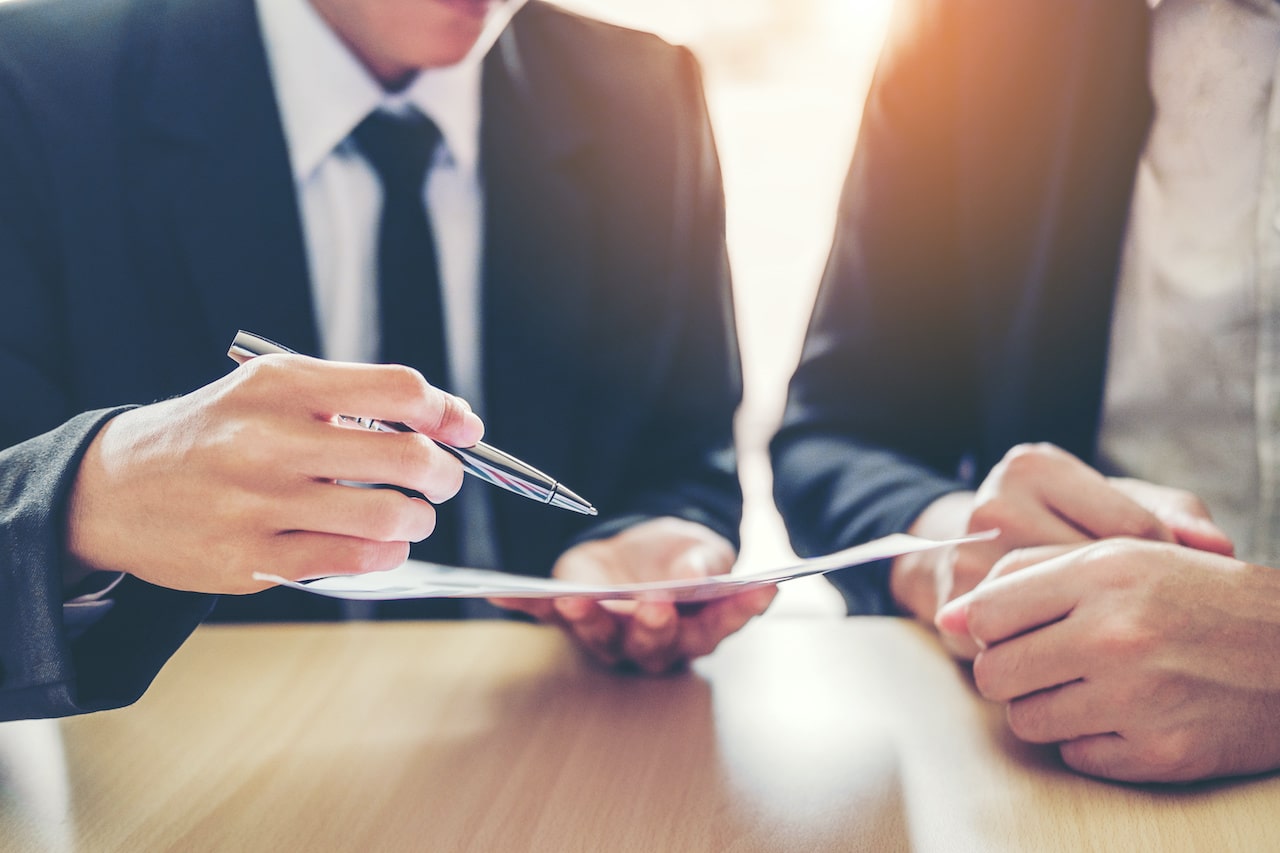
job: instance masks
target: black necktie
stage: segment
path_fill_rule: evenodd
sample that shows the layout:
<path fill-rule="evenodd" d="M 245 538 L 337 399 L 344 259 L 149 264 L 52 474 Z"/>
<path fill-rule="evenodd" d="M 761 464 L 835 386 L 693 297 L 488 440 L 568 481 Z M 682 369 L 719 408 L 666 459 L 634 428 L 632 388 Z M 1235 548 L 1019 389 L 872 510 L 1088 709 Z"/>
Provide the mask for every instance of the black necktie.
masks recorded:
<path fill-rule="evenodd" d="M 377 174 L 383 190 L 383 206 L 379 227 L 377 260 L 378 264 L 381 362 L 409 365 L 419 370 L 433 386 L 447 387 L 445 328 L 436 247 L 424 201 L 426 175 L 442 135 L 432 121 L 416 111 L 402 116 L 375 110 L 352 132 L 356 144 Z M 448 506 L 438 508 L 437 529 L 429 539 L 413 546 L 412 557 L 447 564 L 458 563 L 458 519 Z"/>
<path fill-rule="evenodd" d="M 423 201 L 426 175 L 441 137 L 433 122 L 418 112 L 400 115 L 377 111 L 369 115 L 354 131 L 354 140 L 378 176 L 384 192 L 378 239 L 378 266 L 381 345 L 380 360 L 385 363 L 407 364 L 419 370 L 433 386 L 444 387 L 447 383 L 443 311 L 434 236 Z"/>

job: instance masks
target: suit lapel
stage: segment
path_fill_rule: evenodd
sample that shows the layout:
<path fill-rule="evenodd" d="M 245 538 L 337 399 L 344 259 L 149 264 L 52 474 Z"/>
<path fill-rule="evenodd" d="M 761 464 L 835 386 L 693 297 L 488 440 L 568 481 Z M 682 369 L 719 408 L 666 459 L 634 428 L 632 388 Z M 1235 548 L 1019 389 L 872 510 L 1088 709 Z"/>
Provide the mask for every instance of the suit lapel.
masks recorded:
<path fill-rule="evenodd" d="M 225 349 L 237 328 L 251 329 L 304 352 L 317 352 L 317 336 L 311 306 L 306 258 L 288 154 L 252 0 L 181 0 L 167 4 L 144 85 L 134 168 L 135 206 L 145 263 L 171 264 L 166 286 L 189 280 L 209 340 L 201 345 Z"/>
<path fill-rule="evenodd" d="M 590 141 L 587 118 L 574 109 L 569 91 L 550 66 L 547 47 L 528 38 L 523 23 L 530 8 L 516 18 L 486 60 L 483 83 L 482 158 L 485 180 L 485 245 L 483 303 L 485 414 L 491 440 L 550 473 L 563 476 L 572 469 L 570 435 L 581 431 L 582 406 L 579 397 L 580 360 L 588 358 L 582 334 L 590 310 L 588 287 L 591 273 L 592 211 L 584 173 Z M 496 496 L 495 507 L 502 530 L 531 507 Z M 557 525 L 545 522 L 537 535 L 549 535 Z"/>

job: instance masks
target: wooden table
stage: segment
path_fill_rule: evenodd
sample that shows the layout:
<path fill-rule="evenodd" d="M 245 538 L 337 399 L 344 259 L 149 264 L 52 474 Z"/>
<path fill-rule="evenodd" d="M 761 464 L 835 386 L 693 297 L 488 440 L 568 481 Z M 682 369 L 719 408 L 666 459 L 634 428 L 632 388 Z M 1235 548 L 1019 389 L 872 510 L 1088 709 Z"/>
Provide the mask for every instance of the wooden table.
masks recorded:
<path fill-rule="evenodd" d="M 135 707 L 73 719 L 0 725 L 0 849 L 108 851 L 293 850 L 655 851 L 858 850 L 876 851 L 1175 850 L 1280 850 L 1280 777 L 1170 789 L 1124 786 L 1083 779 L 1062 768 L 1052 750 L 1018 744 L 1005 731 L 1001 710 L 976 698 L 965 672 L 947 659 L 927 632 L 902 620 L 758 620 L 685 675 L 659 679 L 614 674 L 582 661 L 556 630 L 514 623 L 352 624 L 333 626 L 204 627 L 197 631 Z"/>

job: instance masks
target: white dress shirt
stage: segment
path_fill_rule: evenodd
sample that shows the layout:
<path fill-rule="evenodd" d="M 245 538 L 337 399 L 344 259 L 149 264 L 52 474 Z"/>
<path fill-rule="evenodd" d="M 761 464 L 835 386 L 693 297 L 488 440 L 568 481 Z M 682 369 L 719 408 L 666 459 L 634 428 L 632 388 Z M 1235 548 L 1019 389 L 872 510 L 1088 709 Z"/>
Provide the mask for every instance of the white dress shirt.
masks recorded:
<path fill-rule="evenodd" d="M 443 136 L 424 185 L 424 197 L 436 239 L 451 377 L 426 377 L 432 383 L 479 403 L 479 283 L 482 249 L 483 199 L 479 160 L 480 91 L 482 60 L 492 38 L 457 65 L 421 72 L 405 90 L 389 95 L 306 0 L 259 0 L 257 7 L 299 200 L 323 357 L 337 360 L 369 362 L 378 354 L 377 237 L 382 191 L 376 175 L 349 137 L 357 125 L 375 109 L 401 112 L 413 107 L 434 121 Z"/>
<path fill-rule="evenodd" d="M 1244 559 L 1280 566 L 1280 94 L 1275 85 L 1280 69 L 1280 9 L 1273 0 L 1161 0 L 1155 7 L 1150 80 L 1157 110 L 1138 173 L 1113 322 L 1100 443 L 1103 466 L 1107 470 L 1191 490 L 1203 498 Z"/>
<path fill-rule="evenodd" d="M 463 398 L 483 417 L 481 311 L 484 207 L 480 147 L 482 63 L 490 48 L 525 0 L 509 0 L 495 6 L 473 50 L 457 65 L 421 71 L 404 90 L 388 94 L 306 0 L 257 0 L 257 9 L 298 196 L 322 355 L 333 360 L 371 362 L 380 350 L 377 284 L 377 235 L 383 193 L 376 174 L 349 137 L 353 130 L 372 110 L 417 110 L 434 121 L 443 136 L 424 184 L 424 199 L 434 232 L 442 294 L 449 376 L 425 378 Z M 469 482 L 456 499 L 464 522 L 460 557 L 468 566 L 489 567 L 497 564 L 488 505 L 482 488 Z"/>

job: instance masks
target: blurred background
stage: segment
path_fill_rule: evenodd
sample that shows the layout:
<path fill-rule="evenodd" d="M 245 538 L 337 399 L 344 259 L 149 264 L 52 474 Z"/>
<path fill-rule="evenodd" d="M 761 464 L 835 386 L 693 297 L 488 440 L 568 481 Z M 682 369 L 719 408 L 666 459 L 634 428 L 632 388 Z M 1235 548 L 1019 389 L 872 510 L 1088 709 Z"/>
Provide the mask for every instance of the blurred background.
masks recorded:
<path fill-rule="evenodd" d="M 805 328 L 832 235 L 839 192 L 848 165 L 861 108 L 888 21 L 893 0 L 553 0 L 560 5 L 605 20 L 656 33 L 673 42 L 688 45 L 701 61 L 712 119 L 720 153 L 728 210 L 728 240 L 734 279 L 746 394 L 738 419 L 741 473 L 746 500 L 741 569 L 774 567 L 794 557 L 772 502 L 767 443 L 781 416 L 787 381 L 797 361 Z M 770 615 L 844 614 L 838 594 L 820 578 L 787 583 Z"/>

